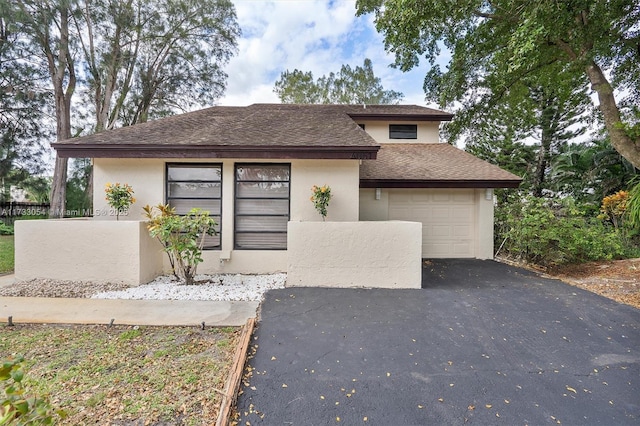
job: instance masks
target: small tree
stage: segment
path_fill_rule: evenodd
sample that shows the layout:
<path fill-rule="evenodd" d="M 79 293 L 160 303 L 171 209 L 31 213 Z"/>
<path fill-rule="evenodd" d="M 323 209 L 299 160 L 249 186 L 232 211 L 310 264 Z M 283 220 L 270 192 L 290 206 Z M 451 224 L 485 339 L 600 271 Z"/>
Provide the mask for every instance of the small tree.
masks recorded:
<path fill-rule="evenodd" d="M 331 190 L 329 186 L 325 185 L 321 187 L 314 185 L 311 190 L 312 190 L 312 195 L 310 200 L 314 205 L 315 208 L 322 217 L 322 219 L 324 222 L 327 215 L 327 208 L 329 204 L 331 197 Z"/>
<path fill-rule="evenodd" d="M 107 183 L 105 189 L 106 194 L 105 199 L 116 212 L 116 219 L 119 220 L 119 214 L 129 209 L 131 204 L 135 203 L 136 199 L 133 197 L 134 191 L 130 185 L 126 184 L 114 183 L 116 184 Z"/>
<path fill-rule="evenodd" d="M 611 195 L 604 197 L 601 205 L 599 218 L 605 220 L 610 220 L 615 229 L 624 229 L 624 221 L 627 211 L 627 205 L 629 194 L 627 191 L 622 190 Z"/>
<path fill-rule="evenodd" d="M 202 262 L 202 250 L 207 235 L 216 235 L 215 227 L 217 222 L 209 216 L 209 212 L 195 208 L 190 210 L 188 214 L 184 216 L 176 214 L 175 209 L 167 205 L 160 204 L 153 207 L 147 205 L 143 209 L 148 220 L 147 227 L 151 236 L 158 239 L 162 243 L 164 250 L 168 255 L 173 274 L 179 279 L 183 279 L 186 285 L 193 285 L 198 264 Z"/>

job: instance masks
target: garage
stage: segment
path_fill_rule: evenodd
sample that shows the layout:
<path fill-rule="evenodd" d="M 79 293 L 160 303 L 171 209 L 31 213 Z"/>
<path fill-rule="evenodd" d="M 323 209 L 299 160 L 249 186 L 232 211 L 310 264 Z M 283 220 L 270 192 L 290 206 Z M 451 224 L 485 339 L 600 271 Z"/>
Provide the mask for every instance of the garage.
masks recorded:
<path fill-rule="evenodd" d="M 492 259 L 494 254 L 493 239 L 494 213 L 493 188 L 515 188 L 520 184 L 520 178 L 451 145 L 440 143 L 425 143 L 403 144 L 382 144 L 375 161 L 363 161 L 360 167 L 360 187 L 359 218 L 363 221 L 403 220 L 422 223 L 422 258 L 465 258 Z"/>
<path fill-rule="evenodd" d="M 395 189 L 389 191 L 389 220 L 397 220 L 416 221 L 422 223 L 422 252 L 423 258 L 476 258 L 476 234 L 475 213 L 476 209 L 473 189 L 421 189 L 410 190 Z"/>

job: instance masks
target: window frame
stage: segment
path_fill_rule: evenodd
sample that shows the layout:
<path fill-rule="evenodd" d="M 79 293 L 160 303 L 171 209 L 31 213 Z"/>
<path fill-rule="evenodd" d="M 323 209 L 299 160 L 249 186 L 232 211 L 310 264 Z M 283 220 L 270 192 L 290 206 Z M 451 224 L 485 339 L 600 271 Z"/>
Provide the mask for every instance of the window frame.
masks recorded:
<path fill-rule="evenodd" d="M 234 163 L 234 250 L 248 250 L 271 251 L 278 251 L 287 250 L 286 238 L 284 247 L 274 247 L 270 248 L 258 247 L 240 247 L 238 244 L 238 234 L 249 233 L 276 234 L 282 234 L 287 235 L 287 231 L 266 231 L 260 232 L 238 231 L 238 217 L 248 216 L 257 217 L 286 217 L 288 222 L 291 216 L 291 163 L 261 163 L 250 162 L 246 163 Z M 238 197 L 238 182 L 273 183 L 288 183 L 287 197 Z M 248 200 L 250 199 L 257 200 L 287 200 L 287 211 L 286 215 L 282 214 L 238 214 L 238 200 Z M 238 180 L 238 175 L 237 170 L 241 167 L 259 167 L 261 166 L 275 166 L 286 167 L 288 170 L 288 180 Z"/>
<path fill-rule="evenodd" d="M 412 140 L 417 139 L 418 129 L 416 124 L 389 124 L 389 139 L 399 139 Z M 408 129 L 411 128 L 411 130 Z"/>
<path fill-rule="evenodd" d="M 202 249 L 209 251 L 221 250 L 222 240 L 223 194 L 223 163 L 205 163 L 199 162 L 195 163 L 185 162 L 167 162 L 165 165 L 165 203 L 171 206 L 171 200 L 218 200 L 220 205 L 220 210 L 218 215 L 209 213 L 209 216 L 216 218 L 217 225 L 216 230 L 217 232 L 218 244 L 214 246 L 206 246 Z M 188 197 L 170 196 L 170 184 L 175 183 L 217 183 L 220 185 L 220 193 L 219 197 Z M 171 167 L 194 168 L 218 168 L 220 173 L 220 180 L 169 180 L 169 170 Z"/>

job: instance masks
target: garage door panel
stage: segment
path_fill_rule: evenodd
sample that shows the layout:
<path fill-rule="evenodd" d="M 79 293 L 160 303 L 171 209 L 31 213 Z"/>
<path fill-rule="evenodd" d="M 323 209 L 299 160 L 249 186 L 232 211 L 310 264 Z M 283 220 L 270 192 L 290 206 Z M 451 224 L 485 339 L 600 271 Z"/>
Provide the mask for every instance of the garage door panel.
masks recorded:
<path fill-rule="evenodd" d="M 430 230 L 430 231 L 427 236 L 430 237 L 451 237 L 452 232 L 451 231 L 451 227 L 446 225 L 439 226 L 435 225 L 429 226 Z M 424 238 L 423 241 L 424 243 Z"/>
<path fill-rule="evenodd" d="M 448 206 L 444 206 L 442 207 L 432 207 L 431 210 L 431 217 L 426 219 L 439 220 L 443 220 L 449 218 L 451 214 L 451 208 Z M 413 216 L 416 217 L 424 217 L 422 216 Z"/>
<path fill-rule="evenodd" d="M 464 191 L 466 192 L 457 192 L 453 193 L 451 197 L 452 201 L 460 203 L 473 203 L 474 201 L 473 192 L 468 191 L 470 192 Z"/>
<path fill-rule="evenodd" d="M 423 223 L 423 244 L 422 253 L 423 257 L 442 258 L 469 258 L 475 257 L 475 216 L 476 212 L 474 190 L 398 190 L 390 192 L 389 201 L 389 219 L 394 220 L 418 221 Z"/>
<path fill-rule="evenodd" d="M 473 245 L 471 241 L 466 242 L 462 242 L 453 244 L 452 247 L 455 257 L 473 257 Z"/>
<path fill-rule="evenodd" d="M 471 226 L 465 225 L 460 225 L 456 226 L 452 226 L 453 231 L 452 234 L 454 237 L 467 238 L 472 238 L 472 230 Z"/>
<path fill-rule="evenodd" d="M 446 243 L 432 243 L 429 247 L 429 255 L 426 257 L 423 250 L 423 257 L 439 258 L 446 257 L 450 257 L 451 249 L 450 244 Z"/>
<path fill-rule="evenodd" d="M 391 203 L 398 204 L 403 203 L 410 204 L 412 199 L 413 194 L 410 192 L 393 192 L 389 194 L 390 200 Z"/>
<path fill-rule="evenodd" d="M 456 222 L 460 221 L 469 222 L 473 220 L 474 210 L 473 206 L 462 206 L 460 207 L 450 207 L 450 218 Z"/>
<path fill-rule="evenodd" d="M 447 192 L 437 192 L 432 194 L 431 200 L 436 203 L 440 202 L 447 203 L 451 201 L 451 194 Z"/>
<path fill-rule="evenodd" d="M 413 193 L 411 197 L 410 196 L 410 201 L 417 204 L 427 202 L 431 200 L 431 198 L 430 194 L 426 193 Z"/>

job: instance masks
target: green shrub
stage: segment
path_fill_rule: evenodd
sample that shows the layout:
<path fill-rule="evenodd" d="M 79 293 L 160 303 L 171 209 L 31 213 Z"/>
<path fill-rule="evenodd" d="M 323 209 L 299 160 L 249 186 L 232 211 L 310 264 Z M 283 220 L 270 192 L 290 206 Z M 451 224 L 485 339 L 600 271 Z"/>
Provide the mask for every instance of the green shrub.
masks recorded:
<path fill-rule="evenodd" d="M 202 262 L 202 251 L 206 236 L 216 234 L 215 228 L 216 224 L 215 220 L 209 216 L 209 212 L 194 208 L 186 216 L 180 216 L 176 214 L 174 209 L 167 205 L 160 205 L 153 207 L 146 205 L 143 209 L 148 220 L 147 227 L 151 236 L 158 239 L 162 244 L 168 256 L 174 275 L 185 280 L 185 284 L 190 285 L 194 283 L 194 278 L 198 264 Z"/>
<path fill-rule="evenodd" d="M 598 219 L 587 217 L 582 209 L 570 199 L 550 200 L 532 197 L 514 198 L 498 209 L 496 215 L 496 235 L 504 240 L 503 250 L 511 256 L 525 261 L 543 265 L 553 265 L 619 258 L 624 257 L 627 249 L 622 233 Z"/>
<path fill-rule="evenodd" d="M 632 228 L 636 231 L 640 229 L 640 181 L 636 181 L 633 185 L 629 192 L 629 198 L 627 202 L 627 212 L 629 219 L 629 223 Z"/>
<path fill-rule="evenodd" d="M 2 222 L 0 222 L 0 235 L 14 235 L 14 227 L 6 224 Z"/>
<path fill-rule="evenodd" d="M 47 398 L 35 396 L 28 396 L 23 383 L 25 375 L 24 357 L 15 357 L 0 361 L 0 400 L 0 426 L 5 425 L 47 425 L 52 424 L 60 418 L 64 418 L 67 414 L 62 410 L 54 410 L 51 406 Z"/>

